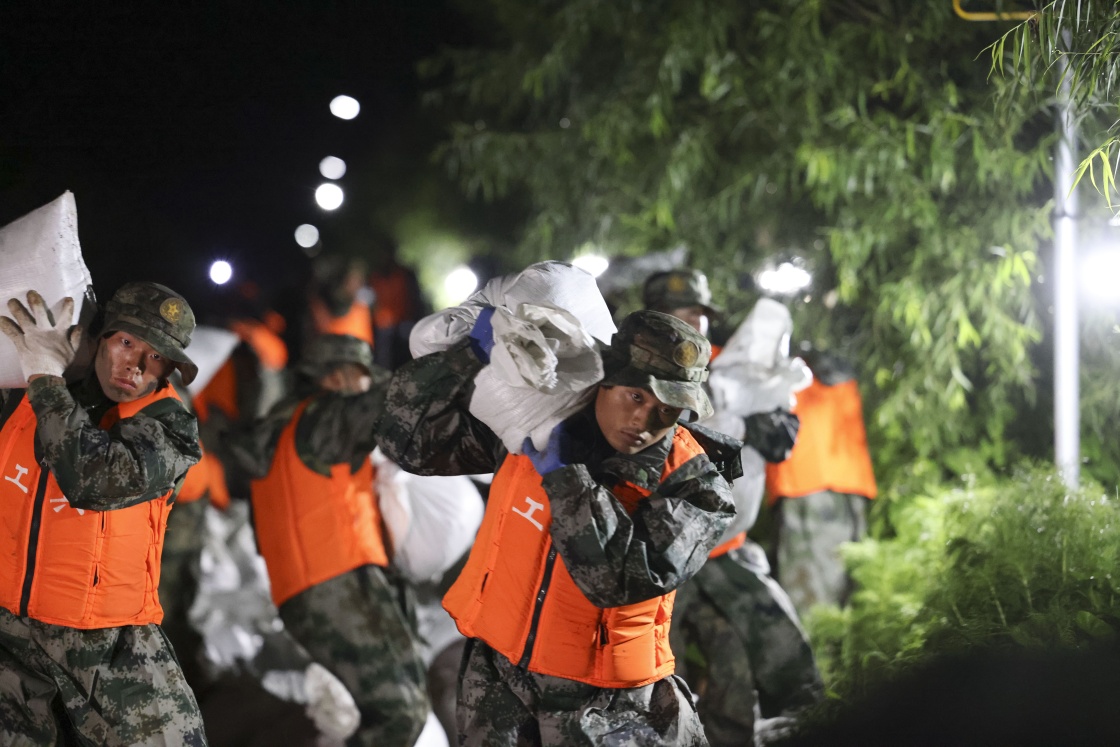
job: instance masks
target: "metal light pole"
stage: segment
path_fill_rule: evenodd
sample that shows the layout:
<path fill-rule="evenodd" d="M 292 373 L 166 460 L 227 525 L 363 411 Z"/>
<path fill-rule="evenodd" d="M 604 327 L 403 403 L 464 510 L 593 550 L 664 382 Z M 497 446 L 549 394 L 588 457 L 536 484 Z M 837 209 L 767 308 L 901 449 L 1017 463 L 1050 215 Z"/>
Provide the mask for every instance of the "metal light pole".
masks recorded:
<path fill-rule="evenodd" d="M 1054 352 L 1055 462 L 1064 481 L 1071 489 L 1079 484 L 1080 458 L 1079 367 L 1079 312 L 1077 302 L 1077 216 L 1078 204 L 1074 184 L 1077 144 L 1076 124 L 1071 99 L 1067 57 L 1063 56 L 1058 61 L 1057 69 L 1060 77 L 1056 123 L 1058 134 L 1054 163 L 1055 181 L 1054 250 L 1055 295 L 1054 304 Z M 1069 42 L 1068 31 L 1062 35 L 1068 50 Z"/>

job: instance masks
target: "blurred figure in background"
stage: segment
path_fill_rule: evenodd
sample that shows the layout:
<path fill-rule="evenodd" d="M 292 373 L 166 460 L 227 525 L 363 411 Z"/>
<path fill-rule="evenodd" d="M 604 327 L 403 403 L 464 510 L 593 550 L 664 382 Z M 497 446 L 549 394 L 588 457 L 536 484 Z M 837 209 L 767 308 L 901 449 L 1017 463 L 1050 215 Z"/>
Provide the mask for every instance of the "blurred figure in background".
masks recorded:
<path fill-rule="evenodd" d="M 366 264 L 360 259 L 334 254 L 322 254 L 313 261 L 313 280 L 308 301 L 309 323 L 305 340 L 313 340 L 316 335 L 325 334 L 349 335 L 364 341 L 372 346 L 374 342 L 372 307 L 375 301 L 372 290 L 366 283 L 367 275 Z"/>
<path fill-rule="evenodd" d="M 851 591 L 851 582 L 838 552 L 839 544 L 861 540 L 866 532 L 866 512 L 869 501 L 878 494 L 868 447 L 859 389 L 851 366 L 836 356 L 820 351 L 806 356 L 813 373 L 812 385 L 798 393 L 794 411 L 801 420 L 801 430 L 788 460 L 767 467 L 767 490 L 777 515 L 777 576 L 802 616 L 818 602 L 844 606 Z"/>
<path fill-rule="evenodd" d="M 431 312 L 422 294 L 415 271 L 399 263 L 397 243 L 389 235 L 379 234 L 374 241 L 375 257 L 368 281 L 374 295 L 373 319 L 374 335 L 374 355 L 376 364 L 391 371 L 411 359 L 409 348 L 409 336 L 416 321 Z"/>
<path fill-rule="evenodd" d="M 230 440 L 237 457 L 252 476 L 253 519 L 260 551 L 267 565 L 273 599 L 287 630 L 315 660 L 338 677 L 351 693 L 361 713 L 361 724 L 352 744 L 407 747 L 415 742 L 429 712 L 424 667 L 414 635 L 411 609 L 404 587 L 388 569 L 389 554 L 374 488 L 374 469 L 370 460 L 375 425 L 383 414 L 387 372 L 374 366 L 369 343 L 353 336 L 332 334 L 319 336 L 307 346 L 299 366 L 300 379 L 292 396 L 276 405 L 264 420 Z"/>

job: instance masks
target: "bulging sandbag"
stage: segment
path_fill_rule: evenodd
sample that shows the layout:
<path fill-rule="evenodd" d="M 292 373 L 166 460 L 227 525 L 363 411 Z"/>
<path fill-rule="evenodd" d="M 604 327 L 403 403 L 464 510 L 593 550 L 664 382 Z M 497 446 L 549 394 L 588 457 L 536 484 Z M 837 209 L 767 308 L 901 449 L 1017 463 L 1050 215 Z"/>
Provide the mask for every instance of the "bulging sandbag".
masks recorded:
<path fill-rule="evenodd" d="M 774 300 L 763 297 L 755 306 L 729 339 L 719 355 L 710 365 L 709 383 L 714 415 L 702 423 L 706 426 L 741 440 L 747 439 L 744 417 L 781 408 L 787 410 L 793 406 L 795 393 L 811 384 L 813 374 L 801 358 L 789 358 L 789 342 L 792 331 L 792 320 L 786 306 Z M 720 539 L 721 544 L 754 525 L 763 500 L 765 489 L 765 461 L 759 452 L 745 444 L 741 453 L 744 475 L 732 482 L 732 493 L 737 509 L 736 517 Z"/>
<path fill-rule="evenodd" d="M 593 276 L 565 262 L 549 261 L 533 264 L 521 272 L 495 278 L 462 305 L 429 316 L 416 325 L 409 342 L 415 357 L 449 348 L 469 334 L 483 306 L 495 307 L 492 323 L 495 343 L 488 365 L 477 375 L 470 408 L 471 413 L 496 433 L 510 452 L 519 454 L 525 438 L 531 438 L 536 448 L 544 448 L 552 427 L 587 404 L 604 373 L 596 341 L 608 345 L 616 330 L 613 319 Z"/>
<path fill-rule="evenodd" d="M 82 256 L 78 236 L 76 207 L 73 194 L 68 191 L 54 201 L 33 211 L 0 229 L 0 312 L 8 316 L 7 301 L 14 298 L 25 304 L 27 292 L 33 289 L 41 294 L 49 308 L 68 295 L 75 300 L 75 322 L 88 326 L 96 312 L 91 276 Z M 6 336 L 0 335 L 0 388 L 22 388 L 26 386 L 15 348 Z M 73 378 L 85 370 L 92 358 L 93 341 L 83 335 L 83 343 L 75 360 L 66 373 L 67 378 Z"/>
<path fill-rule="evenodd" d="M 592 275 L 568 263 L 557 261 L 546 261 L 531 265 L 520 272 L 494 278 L 461 305 L 437 312 L 419 321 L 410 335 L 410 349 L 414 358 L 447 349 L 468 335 L 483 306 L 504 307 L 512 311 L 523 303 L 550 305 L 567 311 L 574 316 L 591 336 L 607 345 L 617 328 Z"/>
<path fill-rule="evenodd" d="M 427 582 L 442 575 L 471 547 L 483 516 L 484 505 L 479 491 L 468 476 L 417 476 L 404 471 L 382 454 L 379 448 L 370 457 L 376 469 L 375 486 L 382 518 L 390 533 L 394 554 L 393 565 L 414 582 Z"/>
<path fill-rule="evenodd" d="M 786 307 L 775 300 L 764 298 L 758 301 L 724 346 L 720 354 L 710 365 L 709 385 L 711 389 L 714 410 L 744 417 L 758 412 L 769 412 L 777 408 L 789 409 L 793 403 L 793 394 L 811 384 L 813 374 L 802 359 L 789 357 L 789 341 L 792 330 L 792 320 Z"/>
<path fill-rule="evenodd" d="M 491 362 L 478 373 L 469 408 L 472 414 L 492 429 L 511 453 L 520 454 L 525 438 L 530 438 L 538 449 L 544 448 L 553 427 L 586 405 L 604 374 L 601 357 L 593 340 L 574 316 L 565 310 L 548 305 L 523 303 L 513 312 L 499 307 L 492 319 L 495 343 L 491 353 Z"/>

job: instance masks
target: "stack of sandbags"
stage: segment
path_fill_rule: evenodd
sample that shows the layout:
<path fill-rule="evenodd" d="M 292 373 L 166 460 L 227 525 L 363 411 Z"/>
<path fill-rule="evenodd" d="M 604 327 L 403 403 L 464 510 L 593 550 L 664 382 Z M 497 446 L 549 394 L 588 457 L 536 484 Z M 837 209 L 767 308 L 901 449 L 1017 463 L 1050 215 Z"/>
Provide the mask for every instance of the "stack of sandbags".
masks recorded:
<path fill-rule="evenodd" d="M 88 326 L 96 312 L 91 276 L 83 260 L 78 237 L 76 208 L 73 195 L 68 190 L 59 198 L 0 229 L 0 303 L 4 304 L 0 312 L 9 316 L 7 302 L 14 298 L 26 305 L 27 291 L 34 290 L 42 295 L 48 308 L 52 308 L 63 298 L 69 296 L 75 300 L 75 322 Z M 26 386 L 15 348 L 6 336 L 0 335 L 0 388 L 20 388 Z M 77 375 L 86 368 L 91 359 L 93 346 L 85 336 L 78 357 L 66 373 L 68 378 Z"/>

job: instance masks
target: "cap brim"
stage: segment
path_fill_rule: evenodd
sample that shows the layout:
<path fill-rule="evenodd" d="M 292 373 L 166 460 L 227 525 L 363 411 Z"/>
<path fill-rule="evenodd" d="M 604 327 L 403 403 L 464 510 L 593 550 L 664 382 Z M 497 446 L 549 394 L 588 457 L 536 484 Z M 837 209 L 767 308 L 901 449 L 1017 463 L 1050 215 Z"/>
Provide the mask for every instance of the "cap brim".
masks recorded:
<path fill-rule="evenodd" d="M 713 413 L 712 405 L 700 382 L 686 382 L 657 378 L 646 372 L 630 366 L 626 366 L 601 381 L 601 385 L 611 385 L 637 387 L 648 389 L 663 403 L 672 407 L 677 407 L 690 412 L 689 422 L 710 417 Z"/>
<path fill-rule="evenodd" d="M 180 372 L 184 385 L 189 385 L 197 377 L 198 367 L 175 342 L 168 337 L 150 328 L 145 328 L 126 321 L 118 321 L 103 330 L 103 334 L 119 331 L 123 331 L 133 335 L 147 343 L 162 356 L 174 362 Z"/>

